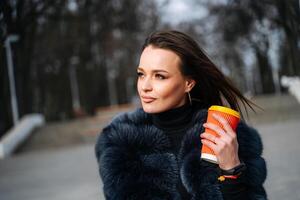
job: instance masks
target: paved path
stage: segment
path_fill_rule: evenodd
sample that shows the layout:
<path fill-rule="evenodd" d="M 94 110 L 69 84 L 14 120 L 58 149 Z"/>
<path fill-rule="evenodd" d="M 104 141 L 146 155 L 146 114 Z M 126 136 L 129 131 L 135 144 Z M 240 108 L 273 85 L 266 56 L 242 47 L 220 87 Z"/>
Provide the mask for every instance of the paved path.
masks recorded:
<path fill-rule="evenodd" d="M 300 200 L 300 120 L 295 120 L 282 123 L 273 124 L 265 125 L 261 125 L 257 127 L 261 134 L 263 139 L 264 147 L 264 156 L 267 162 L 268 174 L 267 180 L 265 186 L 269 195 L 269 200 L 281 200 L 285 199 L 290 200 Z"/>
<path fill-rule="evenodd" d="M 92 145 L 85 145 L 71 148 L 21 154 L 5 160 L 0 161 L 0 200 L 80 200 L 85 199 L 89 200 L 104 199 L 101 193 L 101 187 Z M 289 121 L 284 123 L 260 125 L 256 128 L 260 131 L 264 144 L 264 156 L 267 161 L 269 173 L 265 186 L 271 200 L 280 200 L 284 199 L 293 200 L 300 200 L 300 147 L 299 143 L 300 139 L 300 125 L 299 121 Z"/>
<path fill-rule="evenodd" d="M 96 161 L 94 157 L 93 146 L 89 145 L 77 147 L 47 151 L 22 154 L 4 160 L 0 160 L 0 199 L 3 200 L 81 200 L 105 200 L 101 195 L 100 189 L 101 187 L 98 174 Z"/>

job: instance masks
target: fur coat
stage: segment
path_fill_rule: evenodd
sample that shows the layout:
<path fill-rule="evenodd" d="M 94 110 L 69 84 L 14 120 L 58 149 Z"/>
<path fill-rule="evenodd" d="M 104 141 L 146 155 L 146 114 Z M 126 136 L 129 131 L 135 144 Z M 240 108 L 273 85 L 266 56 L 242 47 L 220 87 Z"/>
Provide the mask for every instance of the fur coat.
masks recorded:
<path fill-rule="evenodd" d="M 223 200 L 222 193 L 220 189 L 220 183 L 217 179 L 220 174 L 218 165 L 208 163 L 200 158 L 202 143 L 201 145 L 200 135 L 204 130 L 203 124 L 206 120 L 207 114 L 207 110 L 203 109 L 197 111 L 193 117 L 193 125 L 187 130 L 181 144 L 182 145 L 177 156 L 170 152 L 170 141 L 164 132 L 153 125 L 150 114 L 145 113 L 141 108 L 129 113 L 124 113 L 114 118 L 110 124 L 104 128 L 102 132 L 99 136 L 95 147 L 95 151 L 98 162 L 100 175 L 103 182 L 103 189 L 106 200 L 179 200 L 180 197 L 176 187 L 179 177 L 185 188 L 191 195 L 193 200 Z M 239 145 L 239 158 L 246 164 L 247 169 L 243 174 L 242 182 L 247 185 L 247 196 L 252 200 L 266 200 L 266 194 L 263 185 L 266 178 L 266 164 L 263 158 L 261 157 L 263 148 L 261 139 L 256 130 L 250 127 L 241 121 L 238 125 L 237 130 L 237 137 Z"/>

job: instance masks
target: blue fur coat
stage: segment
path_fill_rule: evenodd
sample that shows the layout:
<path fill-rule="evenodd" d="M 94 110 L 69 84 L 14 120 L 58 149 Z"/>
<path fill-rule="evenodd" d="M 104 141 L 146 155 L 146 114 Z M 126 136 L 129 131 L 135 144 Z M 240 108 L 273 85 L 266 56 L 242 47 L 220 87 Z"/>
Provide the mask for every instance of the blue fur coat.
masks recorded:
<path fill-rule="evenodd" d="M 207 116 L 207 110 L 203 109 L 197 111 L 193 118 L 193 125 L 186 132 L 181 144 L 180 150 L 177 156 L 170 152 L 170 142 L 165 133 L 153 125 L 150 115 L 146 113 L 140 108 L 133 112 L 122 114 L 114 118 L 110 125 L 104 128 L 98 139 L 95 147 L 95 151 L 99 166 L 99 171 L 104 185 L 103 189 L 106 200 L 179 200 L 180 197 L 176 187 L 179 177 L 188 192 L 192 195 L 192 200 L 222 200 L 223 198 L 220 188 L 220 183 L 217 179 L 220 174 L 218 166 L 201 160 L 200 155 L 202 144 L 201 145 L 200 135 L 204 130 L 203 125 Z M 240 122 L 237 128 L 237 137 L 239 145 L 239 157 L 246 164 L 247 168 L 241 181 L 247 186 L 247 196 L 252 200 L 263 200 L 267 199 L 263 184 L 266 178 L 266 164 L 263 158 L 261 157 L 263 148 L 261 139 L 256 130 L 248 126 L 244 122 Z"/>

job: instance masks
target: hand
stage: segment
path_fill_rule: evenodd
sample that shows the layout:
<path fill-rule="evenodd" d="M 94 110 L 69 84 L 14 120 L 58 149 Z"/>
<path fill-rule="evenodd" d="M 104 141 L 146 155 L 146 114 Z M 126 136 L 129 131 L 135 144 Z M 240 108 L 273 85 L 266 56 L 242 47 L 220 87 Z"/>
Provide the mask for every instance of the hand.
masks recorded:
<path fill-rule="evenodd" d="M 220 127 L 216 125 L 211 123 L 207 123 L 203 124 L 204 127 L 212 130 L 216 132 L 219 136 L 219 137 L 213 135 L 209 133 L 205 133 L 205 132 L 200 135 L 201 139 L 201 142 L 206 145 L 213 150 L 216 155 L 217 158 L 219 163 L 219 167 L 224 170 L 228 170 L 231 169 L 240 164 L 240 161 L 238 155 L 238 145 L 236 133 L 231 127 L 229 123 L 221 116 L 216 114 L 211 115 L 223 125 L 224 130 Z"/>

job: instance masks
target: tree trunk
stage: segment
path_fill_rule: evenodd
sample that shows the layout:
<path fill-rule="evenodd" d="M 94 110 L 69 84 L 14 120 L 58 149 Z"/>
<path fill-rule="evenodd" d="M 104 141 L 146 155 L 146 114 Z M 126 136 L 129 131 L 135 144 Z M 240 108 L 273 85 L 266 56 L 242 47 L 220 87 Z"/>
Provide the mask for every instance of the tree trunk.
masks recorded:
<path fill-rule="evenodd" d="M 260 73 L 262 88 L 262 93 L 265 94 L 275 93 L 275 88 L 273 76 L 272 69 L 267 56 L 267 52 L 262 52 L 259 48 L 255 48 L 255 53 L 257 60 L 258 68 Z"/>
<path fill-rule="evenodd" d="M 282 55 L 290 62 L 284 64 L 282 67 L 286 68 L 281 70 L 284 75 L 300 75 L 300 48 L 299 44 L 300 38 L 300 14 L 299 1 L 297 0 L 283 1 L 285 0 L 277 0 L 273 2 L 276 8 L 278 13 L 278 17 L 276 20 L 277 24 L 282 28 L 285 34 L 285 40 L 283 46 L 285 46 L 285 52 L 281 52 L 285 55 Z"/>

